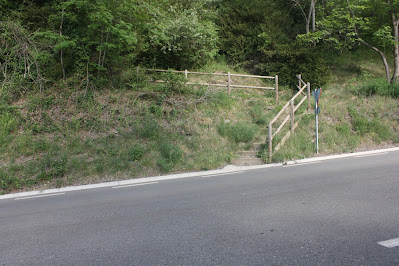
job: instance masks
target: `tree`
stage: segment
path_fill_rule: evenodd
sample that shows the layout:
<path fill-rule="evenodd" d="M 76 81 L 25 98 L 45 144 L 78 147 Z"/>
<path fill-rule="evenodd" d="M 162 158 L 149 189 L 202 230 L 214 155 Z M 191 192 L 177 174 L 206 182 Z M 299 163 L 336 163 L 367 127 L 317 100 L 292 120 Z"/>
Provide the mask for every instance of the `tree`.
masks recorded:
<path fill-rule="evenodd" d="M 316 6 L 317 0 L 311 0 L 309 4 L 307 0 L 303 2 L 302 4 L 300 0 L 292 0 L 292 3 L 293 2 L 295 7 L 299 7 L 300 10 L 306 22 L 306 26 L 305 31 L 306 29 L 306 34 L 310 33 L 310 22 L 312 22 L 312 32 L 315 32 L 316 28 Z M 309 9 L 308 12 L 306 12 L 307 4 L 308 5 L 309 5 Z M 309 14 L 307 15 L 306 13 L 307 13 Z"/>
<path fill-rule="evenodd" d="M 213 58 L 218 53 L 218 37 L 216 27 L 208 14 L 212 12 L 206 8 L 207 1 L 186 1 L 164 0 L 153 3 L 141 4 L 140 8 L 149 14 L 143 26 L 142 38 L 146 41 L 146 47 L 141 54 L 142 62 L 148 65 L 169 68 L 181 69 L 188 68 L 192 69 L 203 65 Z"/>
<path fill-rule="evenodd" d="M 399 0 L 338 0 L 334 1 L 325 1 L 323 4 L 324 17 L 317 23 L 319 30 L 314 33 L 310 33 L 306 35 L 299 36 L 299 39 L 310 41 L 321 40 L 325 40 L 339 49 L 350 48 L 357 43 L 361 44 L 374 51 L 380 55 L 385 68 L 386 76 L 388 82 L 394 83 L 399 82 Z M 386 51 L 392 51 L 394 59 L 394 67 L 392 75 L 391 74 Z"/>

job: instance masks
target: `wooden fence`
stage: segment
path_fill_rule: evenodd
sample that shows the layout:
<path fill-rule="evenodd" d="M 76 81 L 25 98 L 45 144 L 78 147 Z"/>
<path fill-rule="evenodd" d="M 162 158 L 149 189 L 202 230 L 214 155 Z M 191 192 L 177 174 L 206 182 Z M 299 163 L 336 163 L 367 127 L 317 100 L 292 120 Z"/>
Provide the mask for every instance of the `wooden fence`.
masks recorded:
<path fill-rule="evenodd" d="M 223 76 L 227 77 L 226 84 L 210 83 L 187 82 L 184 84 L 193 85 L 211 86 L 218 87 L 227 87 L 228 91 L 228 94 L 230 94 L 232 88 L 245 88 L 256 89 L 271 90 L 275 90 L 275 100 L 278 104 L 278 75 L 274 76 L 249 75 L 239 74 L 233 74 L 229 72 L 227 73 L 214 73 L 192 72 L 187 70 L 181 71 L 169 70 L 155 69 L 151 69 L 135 67 L 138 75 L 140 71 L 163 72 L 180 73 L 184 74 L 186 79 L 188 79 L 189 75 L 204 75 Z M 232 77 L 243 77 L 250 78 L 269 79 L 274 80 L 274 87 L 255 86 L 247 85 L 242 85 L 232 84 Z M 164 81 L 160 80 L 159 80 L 153 82 L 157 82 L 166 82 Z"/>
<path fill-rule="evenodd" d="M 269 159 L 271 162 L 272 158 L 273 148 L 272 143 L 273 139 L 282 129 L 286 123 L 290 120 L 291 125 L 290 126 L 290 130 L 286 134 L 276 146 L 274 150 L 275 151 L 279 150 L 294 132 L 295 129 L 298 125 L 299 121 L 295 122 L 295 113 L 302 104 L 308 99 L 308 106 L 307 108 L 309 112 L 311 107 L 310 98 L 310 83 L 305 83 L 302 79 L 301 75 L 297 75 L 298 80 L 299 84 L 297 86 L 299 90 L 284 106 L 280 111 L 270 122 L 268 126 L 268 145 Z M 290 112 L 285 118 L 275 131 L 273 133 L 273 125 L 277 120 L 288 108 L 290 108 Z M 295 107 L 294 100 L 301 95 L 305 95 Z M 307 87 L 307 92 L 305 93 L 304 91 Z"/>

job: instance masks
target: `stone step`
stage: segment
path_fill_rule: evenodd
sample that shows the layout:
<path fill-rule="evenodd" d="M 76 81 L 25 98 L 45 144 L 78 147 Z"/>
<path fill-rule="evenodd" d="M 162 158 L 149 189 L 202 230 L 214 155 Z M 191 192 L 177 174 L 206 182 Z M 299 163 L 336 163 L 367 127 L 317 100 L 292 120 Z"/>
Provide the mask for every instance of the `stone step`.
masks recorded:
<path fill-rule="evenodd" d="M 232 159 L 231 160 L 231 164 L 236 165 L 248 166 L 249 165 L 259 165 L 263 164 L 263 163 L 262 159 L 258 158 L 234 158 Z"/>
<path fill-rule="evenodd" d="M 240 157 L 254 157 L 256 158 L 259 153 L 259 151 L 255 150 L 251 150 L 247 151 L 240 151 L 240 153 L 239 151 Z"/>

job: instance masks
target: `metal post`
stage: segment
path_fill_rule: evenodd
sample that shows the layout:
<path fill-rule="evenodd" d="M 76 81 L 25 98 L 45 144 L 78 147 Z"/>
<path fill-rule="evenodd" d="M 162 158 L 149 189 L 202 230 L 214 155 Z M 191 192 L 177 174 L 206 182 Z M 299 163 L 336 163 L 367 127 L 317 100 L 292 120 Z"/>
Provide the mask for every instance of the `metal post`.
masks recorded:
<path fill-rule="evenodd" d="M 308 104 L 308 111 L 310 111 L 311 107 L 310 90 L 311 92 L 310 84 L 308 81 L 307 86 L 307 90 Z"/>
<path fill-rule="evenodd" d="M 231 75 L 229 71 L 228 74 L 228 80 L 227 84 L 228 88 L 228 93 L 230 96 L 231 90 L 231 80 L 230 75 Z"/>
<path fill-rule="evenodd" d="M 276 75 L 275 78 L 275 101 L 277 105 L 278 103 L 278 75 Z"/>
<path fill-rule="evenodd" d="M 268 127 L 268 141 L 269 159 L 271 162 L 272 158 L 272 124 L 269 124 Z"/>
<path fill-rule="evenodd" d="M 318 154 L 318 148 L 319 150 L 318 143 L 318 120 L 317 105 L 317 101 L 315 101 L 315 109 L 316 125 L 316 154 Z"/>
<path fill-rule="evenodd" d="M 294 132 L 294 104 L 292 99 L 290 102 L 290 108 L 291 106 L 290 110 L 291 126 L 291 134 L 295 133 Z"/>

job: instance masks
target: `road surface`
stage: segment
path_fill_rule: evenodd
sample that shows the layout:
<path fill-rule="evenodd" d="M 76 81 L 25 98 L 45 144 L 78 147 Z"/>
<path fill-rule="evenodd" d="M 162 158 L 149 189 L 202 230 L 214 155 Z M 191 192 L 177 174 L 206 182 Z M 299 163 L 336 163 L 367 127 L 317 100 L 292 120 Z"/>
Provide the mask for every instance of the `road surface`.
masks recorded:
<path fill-rule="evenodd" d="M 314 265 L 399 265 L 399 151 L 387 153 L 276 167 L 215 175 L 210 175 L 129 185 L 0 200 L 0 265 Z"/>

